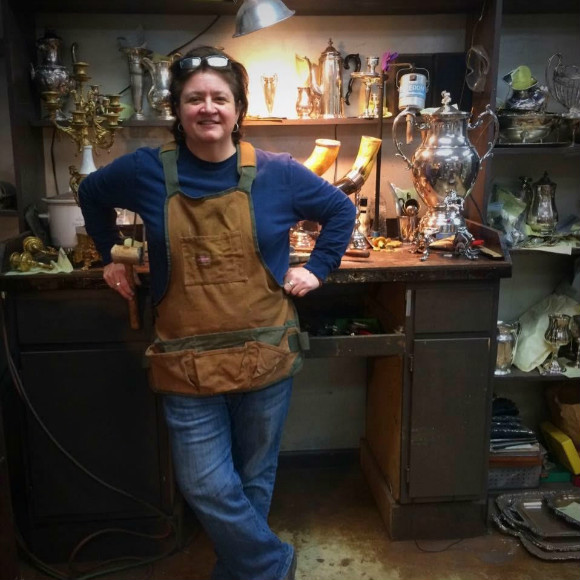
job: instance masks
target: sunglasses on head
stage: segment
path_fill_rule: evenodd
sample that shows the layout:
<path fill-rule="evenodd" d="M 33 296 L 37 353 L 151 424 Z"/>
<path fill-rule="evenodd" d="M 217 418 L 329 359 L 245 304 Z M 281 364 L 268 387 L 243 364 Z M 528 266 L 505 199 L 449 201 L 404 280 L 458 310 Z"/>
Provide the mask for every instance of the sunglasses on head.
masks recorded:
<path fill-rule="evenodd" d="M 211 55 L 203 57 L 196 57 L 198 56 L 182 58 L 179 62 L 179 67 L 183 70 L 194 70 L 200 67 L 203 62 L 206 62 L 209 67 L 216 68 L 224 68 L 228 67 L 230 62 L 227 57 L 219 55 Z"/>

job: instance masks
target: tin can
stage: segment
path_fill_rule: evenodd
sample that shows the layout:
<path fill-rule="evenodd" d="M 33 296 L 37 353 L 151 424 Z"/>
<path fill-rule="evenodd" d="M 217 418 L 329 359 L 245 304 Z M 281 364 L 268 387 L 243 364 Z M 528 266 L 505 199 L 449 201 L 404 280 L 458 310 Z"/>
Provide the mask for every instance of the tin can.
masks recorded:
<path fill-rule="evenodd" d="M 399 89 L 399 97 L 398 106 L 400 110 L 409 107 L 421 110 L 425 107 L 425 103 L 428 86 L 428 80 L 425 75 L 417 72 L 411 72 L 400 77 Z"/>

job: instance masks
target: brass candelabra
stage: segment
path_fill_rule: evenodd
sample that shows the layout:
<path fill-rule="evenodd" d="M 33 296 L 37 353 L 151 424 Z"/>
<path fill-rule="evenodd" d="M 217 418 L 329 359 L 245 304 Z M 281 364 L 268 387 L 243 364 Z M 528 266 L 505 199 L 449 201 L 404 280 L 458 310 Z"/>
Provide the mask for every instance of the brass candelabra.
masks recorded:
<path fill-rule="evenodd" d="M 99 90 L 99 85 L 94 84 L 85 89 L 85 85 L 90 79 L 87 71 L 89 64 L 85 62 L 74 62 L 73 67 L 72 81 L 74 85 L 70 92 L 74 100 L 74 109 L 71 113 L 71 118 L 68 124 L 63 124 L 57 120 L 57 112 L 59 108 L 59 93 L 52 91 L 45 91 L 41 93 L 53 125 L 60 131 L 68 135 L 78 146 L 80 152 L 87 146 L 94 146 L 98 148 L 109 150 L 114 143 L 116 133 L 121 127 L 119 123 L 120 112 L 123 108 L 120 102 L 120 95 L 102 95 Z"/>

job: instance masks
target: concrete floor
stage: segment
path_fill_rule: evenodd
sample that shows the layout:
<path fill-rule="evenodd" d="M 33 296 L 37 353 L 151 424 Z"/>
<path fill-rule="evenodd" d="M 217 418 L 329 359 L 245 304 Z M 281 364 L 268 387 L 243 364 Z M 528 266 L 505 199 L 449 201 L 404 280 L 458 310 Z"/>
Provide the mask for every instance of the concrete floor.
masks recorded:
<path fill-rule="evenodd" d="M 292 542 L 298 553 L 297 579 L 302 580 L 580 580 L 579 562 L 545 562 L 529 554 L 514 537 L 504 535 L 492 529 L 484 536 L 469 539 L 441 541 L 389 541 L 383 524 L 354 455 L 348 455 L 320 464 L 306 464 L 282 460 L 271 515 L 271 526 L 285 541 Z M 153 564 L 110 574 L 104 578 L 118 580 L 208 580 L 214 559 L 211 545 L 203 533 L 195 527 L 186 547 L 177 553 Z M 22 580 L 42 580 L 50 578 L 23 562 L 22 567 Z"/>

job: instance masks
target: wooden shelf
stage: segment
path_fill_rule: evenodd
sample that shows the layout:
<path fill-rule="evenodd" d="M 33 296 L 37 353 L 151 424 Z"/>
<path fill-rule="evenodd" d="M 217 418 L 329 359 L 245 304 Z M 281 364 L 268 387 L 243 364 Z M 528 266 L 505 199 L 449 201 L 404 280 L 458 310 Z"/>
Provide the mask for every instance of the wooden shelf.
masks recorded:
<path fill-rule="evenodd" d="M 203 1 L 195 0 L 166 0 L 161 3 L 157 0 L 141 0 L 137 2 L 133 0 L 86 0 L 82 2 L 75 0 L 32 0 L 20 3 L 15 0 L 9 0 L 14 9 L 52 13 L 59 12 L 82 13 L 169 14 L 189 14 L 234 15 L 238 11 L 240 3 L 236 3 L 232 0 Z M 315 3 L 310 0 L 286 0 L 285 4 L 299 15 L 364 15 L 397 14 L 414 15 L 418 13 L 428 14 L 443 13 L 479 13 L 481 9 L 481 0 L 442 0 L 436 3 L 429 0 L 391 0 L 387 2 L 380 0 L 360 0 L 355 5 L 351 1 L 339 0 L 319 0 Z"/>
<path fill-rule="evenodd" d="M 246 118 L 244 122 L 244 126 L 249 127 L 264 127 L 305 126 L 324 126 L 351 125 L 375 127 L 377 124 L 377 119 L 366 119 L 355 117 L 350 117 L 346 118 L 318 119 L 269 118 Z M 120 123 L 121 128 L 132 127 L 140 127 L 144 128 L 157 127 L 172 127 L 173 121 L 153 118 L 149 118 L 142 121 L 132 120 L 126 120 Z M 34 127 L 53 127 L 52 123 L 49 120 L 43 119 L 41 120 L 32 120 L 30 124 Z M 393 117 L 389 117 L 382 120 L 386 124 L 392 124 Z M 67 126 L 69 122 L 60 122 L 63 126 Z"/>
<path fill-rule="evenodd" d="M 82 2 L 75 0 L 33 0 L 22 2 L 15 0 L 8 0 L 15 11 L 23 11 L 54 13 L 89 13 L 164 14 L 235 15 L 240 6 L 232 0 L 201 1 L 197 0 L 166 0 L 161 3 L 157 0 L 86 0 Z M 481 0 L 440 0 L 436 2 L 428 0 L 360 0 L 356 3 L 344 0 L 285 0 L 288 8 L 295 10 L 297 15 L 311 16 L 316 15 L 405 15 L 428 14 L 479 14 L 481 10 Z M 546 13 L 580 13 L 580 5 L 577 0 L 559 0 L 556 7 L 553 2 L 546 0 L 504 0 L 503 12 L 507 14 Z"/>
<path fill-rule="evenodd" d="M 555 155 L 567 157 L 573 157 L 580 156 L 580 144 L 562 145 L 554 145 L 530 144 L 528 145 L 496 145 L 493 151 L 494 156 L 508 156 L 515 155 L 519 156 L 524 155 Z"/>

